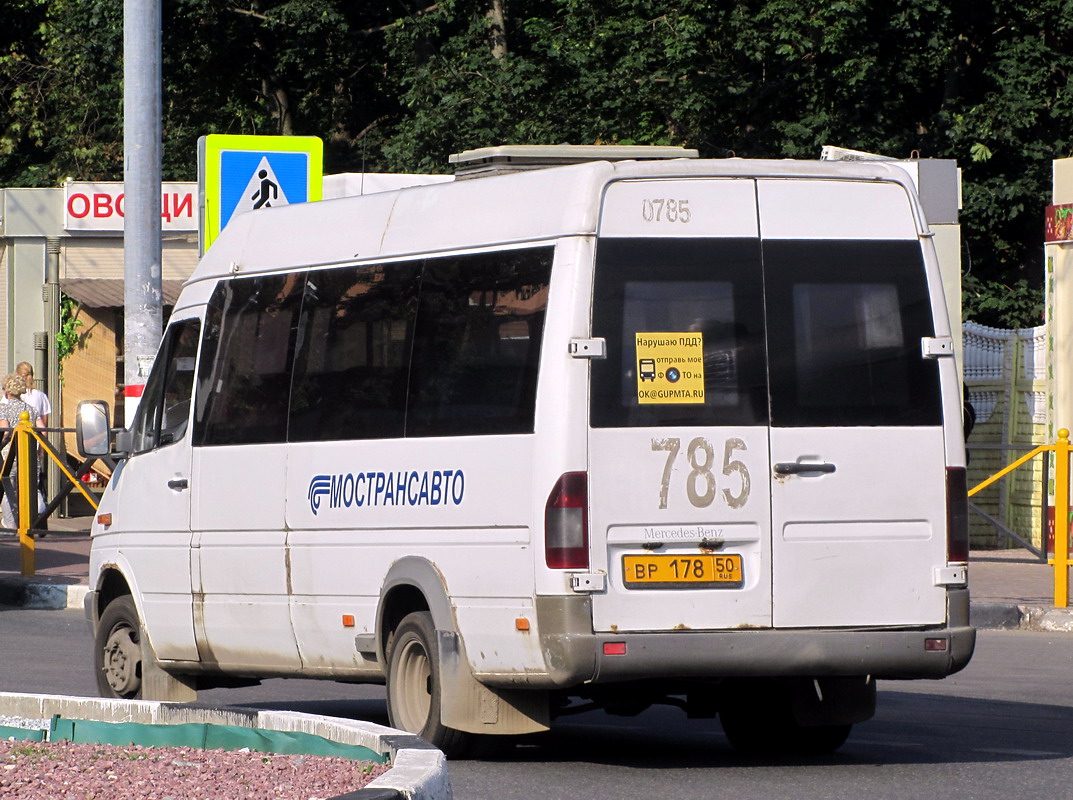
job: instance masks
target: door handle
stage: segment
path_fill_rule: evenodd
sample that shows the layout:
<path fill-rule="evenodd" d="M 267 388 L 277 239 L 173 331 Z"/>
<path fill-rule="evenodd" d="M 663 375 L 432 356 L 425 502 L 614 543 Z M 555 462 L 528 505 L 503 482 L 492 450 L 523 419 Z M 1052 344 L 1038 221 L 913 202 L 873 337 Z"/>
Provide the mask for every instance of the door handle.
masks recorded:
<path fill-rule="evenodd" d="M 813 463 L 791 462 L 774 463 L 774 471 L 776 475 L 789 475 L 815 473 L 823 473 L 827 474 L 836 472 L 836 466 L 832 463 Z"/>
<path fill-rule="evenodd" d="M 176 491 L 180 491 L 188 489 L 189 485 L 188 480 L 184 478 L 174 478 L 169 480 L 167 484 L 169 488 Z"/>

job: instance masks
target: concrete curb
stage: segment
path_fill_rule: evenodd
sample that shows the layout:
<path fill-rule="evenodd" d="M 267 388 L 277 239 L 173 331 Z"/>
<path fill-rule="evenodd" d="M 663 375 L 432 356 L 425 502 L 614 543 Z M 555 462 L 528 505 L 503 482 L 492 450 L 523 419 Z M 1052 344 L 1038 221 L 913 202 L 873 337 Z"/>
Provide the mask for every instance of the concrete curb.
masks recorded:
<path fill-rule="evenodd" d="M 970 624 L 980 629 L 1014 629 L 1044 632 L 1056 632 L 1073 633 L 1073 609 L 1033 605 L 1023 605 L 1003 603 L 973 602 L 970 611 Z"/>
<path fill-rule="evenodd" d="M 32 578 L 0 576 L 0 604 L 31 609 L 47 609 L 51 610 L 73 608 L 81 609 L 88 590 L 88 585 L 37 582 Z"/>
<path fill-rule="evenodd" d="M 132 701 L 35 694 L 0 693 L 0 714 L 45 720 L 55 714 L 69 718 L 108 722 L 132 722 L 146 724 L 170 724 L 201 723 L 306 733 L 345 744 L 359 745 L 390 756 L 392 768 L 361 790 L 346 795 L 358 798 L 396 795 L 412 800 L 452 800 L 445 755 L 418 737 L 372 723 L 294 712 L 235 707 L 212 708 L 193 704 L 179 704 L 156 701 Z"/>

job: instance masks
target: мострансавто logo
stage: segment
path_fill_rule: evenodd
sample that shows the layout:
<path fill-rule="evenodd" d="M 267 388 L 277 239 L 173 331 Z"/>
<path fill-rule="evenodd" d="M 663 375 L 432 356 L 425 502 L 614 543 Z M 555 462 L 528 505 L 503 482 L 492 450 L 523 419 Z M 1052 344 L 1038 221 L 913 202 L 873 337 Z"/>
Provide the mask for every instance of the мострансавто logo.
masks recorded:
<path fill-rule="evenodd" d="M 383 472 L 368 472 L 316 475 L 310 481 L 307 495 L 312 513 L 317 516 L 323 502 L 330 509 L 373 506 L 429 506 L 460 505 L 464 499 L 465 481 L 463 470 L 438 470 Z"/>

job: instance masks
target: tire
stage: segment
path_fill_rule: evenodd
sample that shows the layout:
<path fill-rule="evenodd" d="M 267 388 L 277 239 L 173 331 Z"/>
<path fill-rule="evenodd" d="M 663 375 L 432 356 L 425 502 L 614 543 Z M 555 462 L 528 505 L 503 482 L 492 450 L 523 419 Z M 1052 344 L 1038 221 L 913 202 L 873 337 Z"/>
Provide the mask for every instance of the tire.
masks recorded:
<path fill-rule="evenodd" d="M 418 735 L 451 757 L 462 756 L 470 743 L 472 735 L 443 725 L 440 718 L 441 698 L 441 678 L 434 626 L 428 611 L 410 613 L 398 625 L 390 642 L 388 655 L 387 700 L 389 720 L 393 727 Z"/>
<path fill-rule="evenodd" d="M 730 722 L 723 716 L 723 730 L 736 752 L 749 757 L 774 757 L 813 756 L 833 753 L 845 743 L 852 729 L 852 725 L 799 726 L 796 722 L 781 720 L 777 724 L 767 723 L 753 724 L 736 720 Z"/>
<path fill-rule="evenodd" d="M 852 729 L 852 724 L 803 726 L 796 721 L 789 692 L 780 687 L 770 686 L 764 690 L 742 693 L 726 704 L 719 712 L 720 721 L 729 742 L 738 753 L 751 757 L 813 756 L 832 753 L 844 744 Z"/>
<path fill-rule="evenodd" d="M 111 602 L 105 609 L 101 617 L 95 638 L 95 670 L 99 694 L 104 698 L 140 699 L 142 692 L 142 655 L 140 622 L 133 599 L 130 595 L 122 595 Z"/>

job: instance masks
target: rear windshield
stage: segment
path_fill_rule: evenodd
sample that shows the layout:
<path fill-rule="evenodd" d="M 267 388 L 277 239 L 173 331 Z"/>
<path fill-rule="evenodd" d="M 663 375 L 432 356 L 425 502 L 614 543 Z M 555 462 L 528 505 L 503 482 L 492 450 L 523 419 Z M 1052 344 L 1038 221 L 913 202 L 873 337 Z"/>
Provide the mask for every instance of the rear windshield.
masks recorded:
<path fill-rule="evenodd" d="M 756 239 L 700 239 L 692 240 L 602 239 L 598 245 L 594 294 L 593 335 L 607 340 L 607 360 L 593 361 L 590 417 L 593 427 L 770 424 L 777 427 L 934 425 L 942 421 L 937 365 L 921 356 L 921 338 L 935 333 L 920 247 L 908 241 L 760 241 Z"/>

